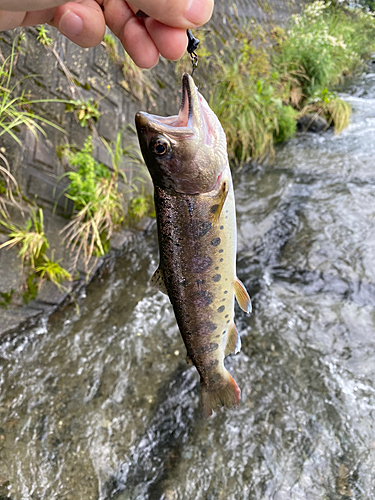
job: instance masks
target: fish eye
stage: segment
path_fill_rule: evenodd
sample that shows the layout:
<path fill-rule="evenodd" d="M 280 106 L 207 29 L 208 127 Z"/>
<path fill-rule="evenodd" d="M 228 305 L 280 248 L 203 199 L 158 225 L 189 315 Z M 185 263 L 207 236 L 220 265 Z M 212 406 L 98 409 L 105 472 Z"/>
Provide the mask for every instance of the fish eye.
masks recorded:
<path fill-rule="evenodd" d="M 170 143 L 166 139 L 162 137 L 157 137 L 159 138 L 156 138 L 152 146 L 152 149 L 153 153 L 159 157 L 166 155 L 170 150 Z"/>

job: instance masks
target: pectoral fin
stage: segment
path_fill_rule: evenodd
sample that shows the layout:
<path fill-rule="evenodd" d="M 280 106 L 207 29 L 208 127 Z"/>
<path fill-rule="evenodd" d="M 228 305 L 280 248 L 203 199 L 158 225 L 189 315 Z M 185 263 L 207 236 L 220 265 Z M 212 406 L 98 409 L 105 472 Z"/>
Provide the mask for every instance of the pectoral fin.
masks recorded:
<path fill-rule="evenodd" d="M 219 200 L 217 206 L 214 212 L 213 219 L 213 224 L 217 223 L 219 219 L 229 192 L 229 188 L 228 184 L 225 180 L 220 187 Z"/>
<path fill-rule="evenodd" d="M 225 351 L 225 356 L 227 356 L 232 353 L 236 354 L 240 352 L 241 348 L 241 340 L 236 328 L 235 324 L 233 323 L 228 332 L 227 343 Z"/>
<path fill-rule="evenodd" d="M 150 285 L 155 288 L 159 291 L 167 295 L 168 295 L 168 293 L 165 284 L 162 269 L 158 268 L 153 275 L 150 281 Z"/>
<path fill-rule="evenodd" d="M 239 305 L 243 311 L 249 314 L 253 311 L 252 310 L 251 300 L 242 282 L 237 278 L 234 284 L 234 289 L 235 295 Z"/>

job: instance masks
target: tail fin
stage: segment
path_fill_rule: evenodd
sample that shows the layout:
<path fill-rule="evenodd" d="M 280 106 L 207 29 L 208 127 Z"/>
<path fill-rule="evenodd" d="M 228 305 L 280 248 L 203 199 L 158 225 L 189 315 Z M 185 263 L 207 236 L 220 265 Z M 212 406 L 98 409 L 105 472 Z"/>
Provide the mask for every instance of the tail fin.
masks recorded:
<path fill-rule="evenodd" d="M 241 398 L 241 392 L 235 381 L 228 371 L 225 369 L 221 384 L 216 385 L 215 389 L 210 390 L 204 382 L 202 382 L 201 395 L 203 410 L 203 414 L 205 418 L 209 418 L 214 410 L 219 406 L 224 406 L 228 408 L 238 406 Z"/>

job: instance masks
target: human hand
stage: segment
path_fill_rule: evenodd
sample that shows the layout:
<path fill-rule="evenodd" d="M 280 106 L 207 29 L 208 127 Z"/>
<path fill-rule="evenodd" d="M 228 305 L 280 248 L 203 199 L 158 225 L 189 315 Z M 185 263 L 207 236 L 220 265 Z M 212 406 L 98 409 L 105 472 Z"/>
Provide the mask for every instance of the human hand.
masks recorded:
<path fill-rule="evenodd" d="M 123 0 L 76 0 L 68 2 L 64 0 L 0 0 L 0 31 L 12 29 L 21 26 L 30 26 L 47 23 L 55 27 L 69 39 L 82 47 L 91 47 L 99 44 L 103 37 L 106 24 L 120 40 L 125 49 L 139 67 L 150 68 L 158 63 L 159 54 L 168 59 L 175 60 L 180 58 L 186 49 L 187 42 L 186 29 L 197 27 L 208 21 L 212 13 L 214 0 L 134 0 L 130 3 Z M 144 18 L 138 18 L 135 14 L 140 10 L 150 17 Z"/>

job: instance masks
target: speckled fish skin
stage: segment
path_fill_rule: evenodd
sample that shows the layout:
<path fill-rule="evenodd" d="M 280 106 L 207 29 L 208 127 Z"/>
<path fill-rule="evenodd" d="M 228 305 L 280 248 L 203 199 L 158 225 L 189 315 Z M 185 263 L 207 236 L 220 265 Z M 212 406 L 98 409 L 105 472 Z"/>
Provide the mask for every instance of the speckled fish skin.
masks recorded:
<path fill-rule="evenodd" d="M 250 313 L 251 303 L 246 291 L 236 276 L 236 228 L 234 195 L 230 169 L 227 157 L 225 135 L 217 118 L 197 90 L 193 80 L 189 75 L 183 75 L 183 97 L 179 115 L 167 118 L 141 113 L 136 114 L 136 123 L 142 152 L 154 183 L 160 255 L 160 265 L 152 280 L 153 284 L 168 294 L 187 350 L 188 359 L 196 366 L 201 378 L 203 413 L 208 418 L 217 405 L 238 406 L 240 399 L 240 389 L 224 366 L 224 359 L 227 354 L 240 351 L 240 340 L 234 322 L 234 298 L 236 294 L 242 308 Z"/>

